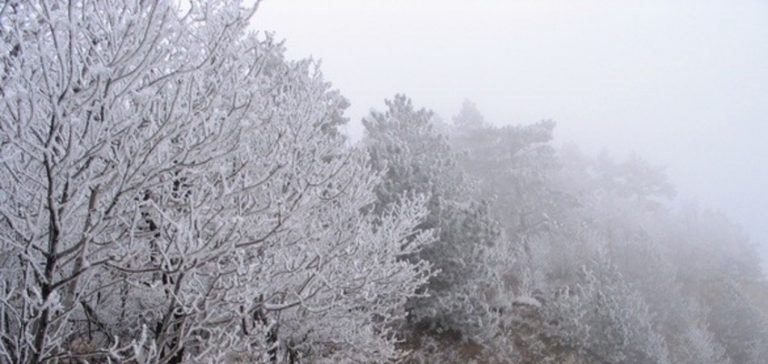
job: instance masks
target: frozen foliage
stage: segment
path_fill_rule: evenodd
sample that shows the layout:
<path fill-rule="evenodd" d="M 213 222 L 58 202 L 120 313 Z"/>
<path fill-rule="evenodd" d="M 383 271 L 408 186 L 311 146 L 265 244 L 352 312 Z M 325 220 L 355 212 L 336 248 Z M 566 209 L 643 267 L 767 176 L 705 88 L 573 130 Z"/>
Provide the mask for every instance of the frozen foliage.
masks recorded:
<path fill-rule="evenodd" d="M 430 275 L 425 261 L 400 259 L 415 254 L 432 239 L 430 230 L 412 230 L 425 216 L 424 200 L 416 194 L 373 215 L 360 213 L 374 201 L 378 175 L 369 169 L 365 153 L 348 147 L 336 129 L 347 101 L 328 88 L 312 61 L 284 61 L 283 48 L 269 37 L 244 33 L 253 10 L 236 3 L 193 1 L 189 7 L 177 10 L 171 1 L 55 2 L 8 2 L 2 6 L 0 137 L 3 173 L 0 179 L 1 342 L 0 361 L 35 363 L 69 358 L 150 363 L 245 360 L 294 360 L 309 357 L 348 361 L 383 360 L 398 357 L 392 325 L 404 317 L 404 303 Z"/>
<path fill-rule="evenodd" d="M 545 323 L 545 335 L 551 338 L 560 346 L 572 349 L 585 355 L 595 362 L 622 363 L 670 363 L 663 338 L 653 330 L 651 315 L 642 298 L 627 285 L 619 273 L 614 270 L 607 261 L 603 261 L 594 265 L 595 270 L 584 269 L 583 282 L 571 288 L 564 288 L 551 297 L 543 312 Z"/>
<path fill-rule="evenodd" d="M 459 337 L 474 334 L 482 323 L 489 290 L 490 277 L 487 268 L 487 249 L 499 239 L 498 225 L 490 217 L 487 204 L 472 199 L 463 176 L 458 169 L 445 137 L 435 131 L 431 123 L 432 113 L 424 109 L 418 110 L 413 107 L 411 100 L 401 94 L 386 102 L 388 107 L 385 113 L 374 112 L 364 121 L 366 136 L 363 143 L 370 153 L 373 168 L 384 173 L 384 180 L 376 189 L 378 197 L 375 209 L 382 210 L 414 194 L 426 194 L 430 196 L 428 205 L 429 213 L 419 228 L 437 231 L 437 241 L 424 249 L 414 258 L 427 260 L 436 268 L 437 274 L 431 278 L 426 288 L 427 297 L 417 299 L 410 303 L 410 321 L 421 331 L 452 331 Z"/>
<path fill-rule="evenodd" d="M 554 123 L 548 122 L 525 126 L 497 127 L 486 123 L 472 102 L 466 102 L 450 127 L 428 111 L 416 109 L 405 96 L 396 96 L 385 113 L 374 113 L 364 121 L 368 133 L 362 143 L 371 155 L 374 168 L 384 172 L 384 181 L 377 189 L 377 209 L 412 194 L 430 193 L 429 216 L 420 227 L 438 230 L 438 242 L 419 254 L 440 270 L 427 287 L 431 297 L 414 300 L 407 348 L 417 351 L 408 358 L 414 362 L 462 362 L 472 360 L 527 363 L 592 362 L 619 363 L 760 363 L 763 347 L 764 314 L 756 310 L 737 283 L 760 277 L 751 247 L 727 221 L 705 214 L 677 213 L 665 207 L 675 193 L 661 170 L 634 156 L 618 162 L 604 154 L 593 160 L 572 147 L 557 150 L 550 145 Z M 728 296 L 740 296 L 738 300 L 726 300 Z"/>
<path fill-rule="evenodd" d="M 387 101 L 384 112 L 372 112 L 364 121 L 366 137 L 355 147 L 340 132 L 348 102 L 323 79 L 316 62 L 286 60 L 284 47 L 269 34 L 251 34 L 245 30 L 259 3 L 215 1 L 136 0 L 81 2 L 15 0 L 0 5 L 0 362 L 18 363 L 408 362 L 761 364 L 768 362 L 768 306 L 759 298 L 768 296 L 753 243 L 722 215 L 695 207 L 671 209 L 674 193 L 662 170 L 634 156 L 619 162 L 604 154 L 591 159 L 572 147 L 552 147 L 553 121 L 523 126 L 494 126 L 467 100 L 449 126 L 402 94 Z"/>

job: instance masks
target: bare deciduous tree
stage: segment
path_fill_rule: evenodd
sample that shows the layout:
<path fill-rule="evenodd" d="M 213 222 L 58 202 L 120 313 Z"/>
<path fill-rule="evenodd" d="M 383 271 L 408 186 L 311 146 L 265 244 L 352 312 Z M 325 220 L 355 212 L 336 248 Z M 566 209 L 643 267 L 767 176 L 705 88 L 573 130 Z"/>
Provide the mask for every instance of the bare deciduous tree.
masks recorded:
<path fill-rule="evenodd" d="M 428 264 L 398 259 L 414 253 L 431 240 L 430 231 L 414 234 L 413 229 L 425 217 L 424 200 L 410 199 L 375 218 L 362 212 L 371 203 L 378 176 L 368 169 L 365 153 L 348 148 L 336 129 L 347 101 L 329 88 L 312 61 L 285 61 L 283 48 L 268 35 L 246 34 L 245 28 L 257 5 L 248 9 L 237 3 L 194 1 L 179 9 L 170 0 L 97 2 L 6 2 L 0 11 L 2 30 L 0 88 L 0 199 L 0 291 L 0 361 L 35 363 L 71 358 L 168 363 L 246 358 L 276 361 L 308 356 L 382 360 L 398 356 L 391 324 L 403 317 L 403 304 L 429 276 Z"/>

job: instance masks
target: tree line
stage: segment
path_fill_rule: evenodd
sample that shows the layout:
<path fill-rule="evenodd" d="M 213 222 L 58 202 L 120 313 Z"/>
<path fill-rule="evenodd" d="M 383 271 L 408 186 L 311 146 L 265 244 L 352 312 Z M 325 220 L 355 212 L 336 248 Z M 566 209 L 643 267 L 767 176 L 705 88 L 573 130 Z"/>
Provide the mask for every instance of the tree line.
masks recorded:
<path fill-rule="evenodd" d="M 324 79 L 316 61 L 286 59 L 284 46 L 271 35 L 246 30 L 258 5 L 212 1 L 129 0 L 96 2 L 7 1 L 0 6 L 0 323 L 0 363 L 394 362 L 590 363 L 768 363 L 768 312 L 754 293 L 762 277 L 755 248 L 737 226 L 719 213 L 696 207 L 671 209 L 674 193 L 662 170 L 635 156 L 619 162 L 606 155 L 591 158 L 572 146 L 553 146 L 554 122 L 502 127 L 484 120 L 481 112 L 467 100 L 449 123 L 398 94 L 364 119 L 364 139 L 352 144 L 341 130 L 349 102 Z"/>

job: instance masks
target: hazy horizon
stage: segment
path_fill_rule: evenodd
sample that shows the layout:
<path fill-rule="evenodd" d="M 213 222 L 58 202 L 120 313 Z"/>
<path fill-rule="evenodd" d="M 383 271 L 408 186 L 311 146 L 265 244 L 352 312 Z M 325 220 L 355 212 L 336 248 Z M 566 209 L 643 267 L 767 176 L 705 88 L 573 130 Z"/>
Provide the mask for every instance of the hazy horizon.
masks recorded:
<path fill-rule="evenodd" d="M 768 193 L 764 192 L 768 182 L 768 149 L 763 140 L 768 130 L 768 36 L 768 3 L 753 1 L 727 2 L 648 2 L 482 1 L 470 5 L 456 1 L 338 1 L 264 0 L 254 20 L 253 29 L 275 31 L 277 39 L 287 39 L 288 55 L 293 58 L 313 57 L 324 60 L 321 68 L 327 79 L 349 99 L 350 134 L 359 137 L 362 133 L 361 119 L 373 108 L 383 109 L 383 100 L 401 92 L 413 98 L 417 105 L 430 108 L 449 121 L 465 98 L 475 102 L 487 121 L 497 124 L 527 124 L 549 118 L 557 123 L 555 144 L 573 142 L 592 155 L 604 149 L 619 159 L 635 153 L 654 164 L 664 166 L 681 202 L 692 201 L 724 212 L 761 246 L 763 266 L 768 258 Z"/>

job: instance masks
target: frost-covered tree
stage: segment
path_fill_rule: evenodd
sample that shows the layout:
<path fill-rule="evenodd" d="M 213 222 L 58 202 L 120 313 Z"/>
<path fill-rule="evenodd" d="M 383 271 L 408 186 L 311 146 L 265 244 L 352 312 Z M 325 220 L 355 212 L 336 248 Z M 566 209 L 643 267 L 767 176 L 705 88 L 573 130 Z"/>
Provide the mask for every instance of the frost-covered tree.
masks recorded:
<path fill-rule="evenodd" d="M 759 363 L 768 360 L 768 318 L 755 304 L 748 288 L 750 284 L 759 280 L 761 275 L 755 247 L 738 227 L 721 214 L 688 205 L 674 216 L 656 235 L 670 248 L 670 260 L 675 264 L 683 292 L 696 301 L 701 308 L 703 320 L 716 344 L 724 349 L 726 358 L 735 363 Z"/>
<path fill-rule="evenodd" d="M 450 138 L 450 144 L 458 153 L 457 163 L 462 171 L 473 178 L 472 182 L 477 186 L 476 191 L 477 197 L 491 202 L 491 210 L 494 216 L 501 224 L 512 243 L 522 249 L 529 249 L 531 240 L 542 234 L 552 230 L 558 219 L 557 213 L 563 211 L 563 204 L 567 203 L 557 191 L 553 191 L 548 181 L 550 175 L 557 165 L 553 149 L 549 144 L 552 138 L 554 123 L 547 121 L 525 126 L 508 126 L 500 127 L 485 123 L 482 116 L 473 105 L 465 103 L 460 113 L 454 117 L 454 128 Z"/>
<path fill-rule="evenodd" d="M 462 106 L 458 114 L 453 117 L 453 124 L 460 128 L 475 128 L 486 127 L 484 116 L 482 114 L 475 104 L 475 103 L 467 99 L 462 102 Z"/>
<path fill-rule="evenodd" d="M 651 314 L 650 318 L 654 328 L 666 341 L 670 360 L 677 363 L 723 363 L 745 361 L 732 354 L 746 351 L 741 343 L 749 341 L 759 330 L 761 320 L 740 288 L 724 289 L 724 283 L 755 279 L 759 274 L 759 266 L 742 234 L 721 216 L 693 211 L 681 215 L 666 207 L 674 192 L 661 170 L 634 156 L 618 163 L 605 154 L 595 159 L 585 157 L 570 146 L 560 151 L 560 158 L 563 166 L 556 183 L 578 199 L 578 207 L 573 209 L 571 223 L 561 226 L 575 238 L 557 244 L 541 262 L 551 267 L 552 278 L 567 283 L 577 269 L 573 263 L 584 264 L 592 254 L 583 254 L 597 248 L 602 248 L 614 267 L 642 298 Z M 734 319 L 737 315 L 725 313 L 725 306 L 740 306 L 743 314 L 752 317 L 749 324 Z M 712 293 L 725 291 L 741 298 L 726 304 Z M 740 339 L 724 340 L 726 331 L 739 332 Z M 713 323 L 713 317 L 721 324 L 728 322 L 730 330 Z"/>
<path fill-rule="evenodd" d="M 236 2 L 193 1 L 179 9 L 174 1 L 118 1 L 114 2 L 12 1 L 0 5 L 0 165 L 0 326 L 0 361 L 19 363 L 53 362 L 65 358 L 92 361 L 160 363 L 243 361 L 293 361 L 303 358 L 334 361 L 388 360 L 399 356 L 393 325 L 404 318 L 405 303 L 429 277 L 428 263 L 412 258 L 432 239 L 430 230 L 413 230 L 426 217 L 425 202 L 418 194 L 391 204 L 374 215 L 362 213 L 374 202 L 378 175 L 369 168 L 365 152 L 347 148 L 337 129 L 347 102 L 323 80 L 314 62 L 284 60 L 284 49 L 268 35 L 247 34 L 245 28 L 254 9 Z"/>
<path fill-rule="evenodd" d="M 471 338 L 481 329 L 483 318 L 487 310 L 488 298 L 493 289 L 487 262 L 488 248 L 496 244 L 500 236 L 497 223 L 491 218 L 487 203 L 473 199 L 464 177 L 455 164 L 455 156 L 445 138 L 433 129 L 432 113 L 424 109 L 416 109 L 409 98 L 398 94 L 394 99 L 386 101 L 386 112 L 374 112 L 363 121 L 366 128 L 366 135 L 363 144 L 369 152 L 373 168 L 384 173 L 383 181 L 377 188 L 377 209 L 384 209 L 413 194 L 426 194 L 430 196 L 428 205 L 429 215 L 418 228 L 437 231 L 437 241 L 420 252 L 417 258 L 429 261 L 439 272 L 429 280 L 426 293 L 430 296 L 411 301 L 411 321 L 424 331 L 451 331 L 458 337 Z"/>
<path fill-rule="evenodd" d="M 544 333 L 556 346 L 579 352 L 592 362 L 609 363 L 669 363 L 669 356 L 664 338 L 654 330 L 649 309 L 639 294 L 631 289 L 621 276 L 609 262 L 603 260 L 592 267 L 583 269 L 583 282 L 561 290 L 547 300 L 542 311 L 545 324 Z"/>

